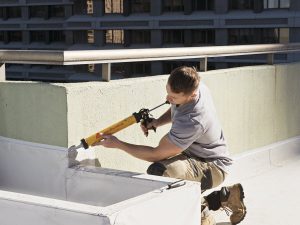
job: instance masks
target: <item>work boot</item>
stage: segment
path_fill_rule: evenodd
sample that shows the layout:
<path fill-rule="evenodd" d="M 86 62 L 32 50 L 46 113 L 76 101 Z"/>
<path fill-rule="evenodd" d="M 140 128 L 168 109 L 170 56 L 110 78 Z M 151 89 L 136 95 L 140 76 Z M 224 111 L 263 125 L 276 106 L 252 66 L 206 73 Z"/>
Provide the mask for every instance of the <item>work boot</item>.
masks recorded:
<path fill-rule="evenodd" d="M 214 218 L 210 212 L 207 206 L 201 213 L 201 225 L 216 225 L 216 222 Z"/>
<path fill-rule="evenodd" d="M 232 186 L 226 187 L 222 187 L 221 192 L 220 198 L 221 202 L 221 206 L 226 212 L 228 216 L 230 211 L 232 213 L 230 216 L 230 220 L 233 225 L 240 223 L 244 218 L 246 214 L 246 208 L 243 201 L 244 197 L 244 193 L 243 190 L 242 185 L 238 183 Z"/>

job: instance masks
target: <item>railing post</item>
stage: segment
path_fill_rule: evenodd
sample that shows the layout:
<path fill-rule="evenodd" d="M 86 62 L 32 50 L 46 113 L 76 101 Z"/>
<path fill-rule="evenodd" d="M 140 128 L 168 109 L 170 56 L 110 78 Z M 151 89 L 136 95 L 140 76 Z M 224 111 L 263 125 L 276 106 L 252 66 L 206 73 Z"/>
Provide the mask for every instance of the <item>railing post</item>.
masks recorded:
<path fill-rule="evenodd" d="M 274 54 L 272 53 L 268 54 L 267 55 L 267 64 L 269 65 L 273 65 L 274 63 Z"/>
<path fill-rule="evenodd" d="M 102 79 L 105 81 L 110 81 L 111 77 L 111 63 L 105 63 L 103 64 L 102 65 Z"/>
<path fill-rule="evenodd" d="M 207 70 L 207 57 L 203 58 L 201 58 L 200 61 L 200 72 L 206 72 Z"/>
<path fill-rule="evenodd" d="M 0 65 L 0 81 L 5 81 L 6 80 L 5 67 L 5 63 L 1 64 Z"/>

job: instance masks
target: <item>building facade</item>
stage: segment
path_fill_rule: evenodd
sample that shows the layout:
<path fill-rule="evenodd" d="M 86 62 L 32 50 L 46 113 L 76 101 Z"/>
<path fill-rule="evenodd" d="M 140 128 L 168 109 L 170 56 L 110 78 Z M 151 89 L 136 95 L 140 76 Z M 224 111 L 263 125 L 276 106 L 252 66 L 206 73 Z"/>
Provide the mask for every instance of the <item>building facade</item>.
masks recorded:
<path fill-rule="evenodd" d="M 283 43 L 298 42 L 300 38 L 300 0 L 294 0 L 156 0 L 46 0 L 0 0 L 0 49 L 87 50 L 91 49 L 158 48 L 207 46 L 270 43 Z M 7 79 L 63 81 L 101 80 L 101 65 L 60 66 L 24 65 L 9 64 L 7 68 Z M 198 59 L 183 61 L 167 61 L 128 63 L 112 64 L 112 79 L 116 79 L 126 77 L 152 75 L 169 73 L 172 68 L 184 64 L 198 66 L 200 61 Z M 209 59 L 208 68 L 211 69 L 265 63 L 265 56 L 246 56 L 244 57 L 228 57 Z M 278 62 L 285 62 L 293 60 L 292 56 L 282 54 L 275 57 Z"/>

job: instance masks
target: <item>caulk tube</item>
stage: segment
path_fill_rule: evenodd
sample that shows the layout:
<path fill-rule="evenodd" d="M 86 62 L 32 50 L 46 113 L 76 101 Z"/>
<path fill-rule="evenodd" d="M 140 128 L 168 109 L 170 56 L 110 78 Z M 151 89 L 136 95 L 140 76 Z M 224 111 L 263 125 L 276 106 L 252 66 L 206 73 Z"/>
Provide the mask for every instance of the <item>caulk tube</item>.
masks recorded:
<path fill-rule="evenodd" d="M 88 137 L 81 140 L 81 142 L 84 148 L 87 149 L 92 145 L 102 140 L 103 138 L 101 134 L 105 134 L 108 135 L 113 134 L 135 123 L 138 123 L 140 120 L 140 115 L 139 117 L 138 113 L 134 113 L 133 115 L 126 118 L 94 134 Z"/>

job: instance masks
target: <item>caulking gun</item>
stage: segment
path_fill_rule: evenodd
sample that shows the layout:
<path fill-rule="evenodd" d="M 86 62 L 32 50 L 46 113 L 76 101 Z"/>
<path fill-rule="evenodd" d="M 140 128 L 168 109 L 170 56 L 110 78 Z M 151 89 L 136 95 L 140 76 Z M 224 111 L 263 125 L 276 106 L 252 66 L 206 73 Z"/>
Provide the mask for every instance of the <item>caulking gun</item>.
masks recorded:
<path fill-rule="evenodd" d="M 150 113 L 152 111 L 160 107 L 165 104 L 169 104 L 169 102 L 167 101 L 157 106 L 149 110 L 149 109 L 142 108 L 139 112 L 135 112 L 130 116 L 106 128 L 86 138 L 81 139 L 81 143 L 77 146 L 72 145 L 69 149 L 69 151 L 73 151 L 78 149 L 84 147 L 84 149 L 87 149 L 92 145 L 102 140 L 103 138 L 101 134 L 113 134 L 135 123 L 139 123 L 140 121 L 146 128 L 148 123 L 150 123 L 153 119 Z M 156 131 L 156 127 L 152 127 L 153 130 Z"/>

